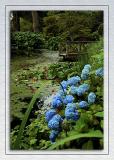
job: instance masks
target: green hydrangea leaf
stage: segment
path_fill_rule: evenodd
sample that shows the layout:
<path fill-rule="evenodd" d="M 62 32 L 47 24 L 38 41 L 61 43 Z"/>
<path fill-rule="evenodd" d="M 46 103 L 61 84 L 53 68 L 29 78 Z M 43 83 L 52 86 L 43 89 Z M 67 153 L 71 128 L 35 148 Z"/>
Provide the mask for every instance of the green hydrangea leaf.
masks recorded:
<path fill-rule="evenodd" d="M 104 116 L 104 112 L 98 112 L 94 115 L 97 117 L 103 118 Z"/>

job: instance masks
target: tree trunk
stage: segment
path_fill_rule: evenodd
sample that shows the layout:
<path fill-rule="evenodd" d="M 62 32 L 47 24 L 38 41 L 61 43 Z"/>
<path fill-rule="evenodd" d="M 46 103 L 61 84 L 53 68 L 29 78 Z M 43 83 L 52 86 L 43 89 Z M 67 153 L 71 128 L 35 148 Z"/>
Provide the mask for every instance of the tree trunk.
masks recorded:
<path fill-rule="evenodd" d="M 19 15 L 17 11 L 16 11 L 14 12 L 13 13 L 12 26 L 12 30 L 15 31 L 20 31 L 20 19 Z"/>
<path fill-rule="evenodd" d="M 35 32 L 39 32 L 40 31 L 39 24 L 39 16 L 37 11 L 32 11 L 32 15 L 33 27 L 33 31 Z"/>

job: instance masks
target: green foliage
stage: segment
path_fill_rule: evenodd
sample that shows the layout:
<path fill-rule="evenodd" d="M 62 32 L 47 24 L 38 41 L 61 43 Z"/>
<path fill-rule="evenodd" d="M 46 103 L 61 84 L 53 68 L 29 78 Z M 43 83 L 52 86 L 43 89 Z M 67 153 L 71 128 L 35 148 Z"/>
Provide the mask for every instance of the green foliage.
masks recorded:
<path fill-rule="evenodd" d="M 89 59 L 88 62 L 91 64 L 96 64 L 92 66 L 95 68 L 95 69 L 100 67 L 103 66 L 104 60 L 103 62 L 104 58 L 104 55 L 103 46 L 104 48 L 103 43 L 103 38 L 99 38 L 101 39 L 97 42 L 90 45 L 87 50 L 88 55 Z"/>
<path fill-rule="evenodd" d="M 26 125 L 22 136 L 18 145 L 18 148 L 15 147 L 15 143 L 16 143 L 18 136 L 17 138 L 17 134 L 19 134 L 19 129 L 18 131 L 16 127 L 13 131 L 12 131 L 10 136 L 12 141 L 11 145 L 11 149 L 44 149 L 48 148 L 51 144 L 49 140 L 48 142 L 48 138 L 49 130 L 46 123 L 45 122 L 44 116 L 43 115 L 39 115 L 39 113 L 37 113 L 40 118 L 41 119 L 33 119 L 31 123 L 28 125 Z"/>
<path fill-rule="evenodd" d="M 86 150 L 90 150 L 94 149 L 93 146 L 93 142 L 90 140 L 88 141 L 87 142 L 83 144 L 82 149 Z"/>
<path fill-rule="evenodd" d="M 55 11 L 51 12 L 49 11 L 46 17 L 43 18 L 44 23 L 44 27 L 43 30 L 46 35 L 51 37 L 55 36 L 54 37 L 59 35 L 60 36 L 66 38 L 65 40 L 67 40 L 68 36 L 71 40 L 98 40 L 100 33 L 102 36 L 102 28 L 103 18 L 103 14 L 102 12 L 82 11 L 61 11 L 57 12 Z M 65 35 L 67 36 L 64 36 Z"/>
<path fill-rule="evenodd" d="M 51 50 L 58 50 L 59 48 L 59 44 L 63 42 L 63 46 L 64 48 L 64 44 L 67 40 L 74 41 L 78 40 L 85 41 L 90 41 L 99 40 L 100 36 L 104 35 L 103 34 L 103 13 L 101 12 L 95 12 L 87 11 L 89 12 L 83 11 L 60 11 L 49 11 L 45 17 L 43 19 L 44 24 L 43 31 L 44 34 L 46 38 L 45 39 L 45 47 Z"/>
<path fill-rule="evenodd" d="M 50 50 L 55 50 L 55 51 L 59 49 L 59 45 L 62 40 L 60 37 L 56 36 L 57 37 L 47 37 L 45 41 L 46 41 L 45 44 L 45 48 L 49 49 Z"/>
<path fill-rule="evenodd" d="M 12 60 L 11 58 L 11 67 L 10 86 L 10 110 L 11 124 L 11 128 L 14 128 L 17 124 L 20 125 L 27 108 L 29 108 L 28 107 L 33 95 L 36 91 L 38 89 L 43 85 L 44 88 L 41 93 L 43 97 L 44 93 L 46 97 L 51 91 L 52 89 L 52 86 L 50 78 L 52 78 L 53 77 L 48 77 L 51 75 L 46 73 L 49 71 L 45 70 L 46 67 L 41 65 L 39 66 L 41 59 L 38 59 L 40 58 L 35 56 L 30 57 L 24 56 L 23 57 L 19 56 L 15 56 Z M 45 51 L 42 55 L 43 59 L 43 63 L 44 61 L 47 66 L 47 60 L 45 56 Z M 48 76 L 46 80 L 46 77 L 47 76 Z M 55 86 L 56 88 L 56 85 Z"/>
<path fill-rule="evenodd" d="M 43 149 L 44 146 L 44 149 L 47 145 L 47 143 L 49 147 L 50 143 L 49 141 L 48 143 L 48 137 L 47 137 L 49 133 L 49 130 L 44 120 L 44 116 L 40 115 L 40 119 L 34 119 L 30 125 L 26 126 L 26 128 L 23 136 L 25 136 L 30 137 L 23 143 L 26 144 L 27 142 L 28 148 L 30 147 L 32 149 L 39 149 L 40 146 L 40 149 Z M 44 143 L 45 141 L 45 145 Z"/>
<path fill-rule="evenodd" d="M 46 17 L 45 16 L 43 20 L 44 22 L 45 27 L 43 28 L 43 32 L 48 36 L 54 37 L 52 36 L 57 36 L 58 32 L 57 19 L 59 17 L 56 16 L 55 18 L 55 15 L 50 15 Z"/>
<path fill-rule="evenodd" d="M 100 123 L 101 128 L 103 129 L 104 125 L 104 120 L 101 120 Z"/>
<path fill-rule="evenodd" d="M 22 49 L 28 50 L 37 49 L 38 49 L 42 48 L 44 41 L 44 39 L 42 35 L 38 33 L 30 32 L 13 32 L 11 35 L 11 44 L 13 45 L 15 44 L 18 48 L 19 49 L 23 50 Z"/>
<path fill-rule="evenodd" d="M 33 97 L 29 105 L 24 117 L 21 124 L 17 138 L 14 146 L 15 149 L 19 149 L 20 148 L 19 143 L 23 134 L 25 125 L 26 125 L 27 120 L 32 109 L 36 101 L 36 100 L 40 95 L 40 91 L 38 90 Z M 42 87 L 39 88 L 42 89 Z"/>
<path fill-rule="evenodd" d="M 20 20 L 20 28 L 21 32 L 33 31 L 32 30 L 32 22 L 29 21 L 21 17 Z"/>
<path fill-rule="evenodd" d="M 11 64 L 13 63 L 13 65 L 11 65 L 11 78 L 10 89 L 11 87 L 10 98 L 10 109 L 11 127 L 11 136 L 10 134 L 11 141 L 10 146 L 11 144 L 11 149 L 12 149 L 16 148 L 14 146 L 17 136 L 18 135 L 21 122 L 23 120 L 25 113 L 29 106 L 29 104 L 32 98 L 33 94 L 36 90 L 36 89 L 41 87 L 42 86 L 46 88 L 45 85 L 46 83 L 48 86 L 48 82 L 45 83 L 43 80 L 43 82 L 39 81 L 37 82 L 36 80 L 38 79 L 33 79 L 33 78 L 38 76 L 38 69 L 37 67 L 33 67 L 33 65 L 36 60 L 33 59 L 33 61 L 29 58 L 30 60 L 31 61 L 26 61 L 25 59 L 29 60 L 28 59 L 28 57 L 25 58 L 23 59 L 19 57 L 17 61 L 17 58 L 13 59 L 13 61 L 11 61 Z M 31 135 L 27 135 L 27 131 L 25 127 L 24 129 L 23 135 L 21 138 L 19 146 L 20 150 L 21 148 L 23 149 L 30 148 L 30 144 L 28 144 L 28 140 L 27 137 Z M 35 119 L 36 115 L 37 114 L 32 115 L 30 112 L 30 116 L 34 117 Z M 29 122 L 30 123 L 31 123 L 29 118 L 27 121 L 27 127 Z M 36 132 L 34 132 L 35 134 L 35 136 L 37 136 Z M 32 142 L 32 136 L 31 138 L 29 137 Z M 39 88 L 40 95 L 42 91 L 41 92 Z M 42 127 L 44 126 L 43 124 Z M 33 141 L 35 141 L 34 139 Z M 32 147 L 34 147 L 33 145 Z M 33 124 L 34 126 L 34 123 Z M 25 137 L 27 138 L 24 138 Z"/>
<path fill-rule="evenodd" d="M 49 72 L 54 79 L 59 79 L 60 81 L 64 79 L 64 80 L 68 78 L 66 77 L 72 77 L 70 76 L 76 75 L 80 72 L 82 68 L 82 64 L 81 64 L 77 62 L 69 62 L 71 63 L 67 62 L 58 62 L 60 63 L 55 63 L 49 66 Z"/>
<path fill-rule="evenodd" d="M 87 133 L 80 134 L 75 132 L 74 131 L 69 133 L 70 135 L 62 140 L 60 142 L 60 140 L 54 144 L 50 147 L 49 146 L 49 150 L 55 149 L 56 148 L 60 146 L 65 144 L 66 143 L 77 139 L 84 138 L 96 138 L 94 137 L 98 138 L 102 138 L 103 137 L 102 133 L 98 130 L 94 131 L 91 131 Z M 90 148 L 89 149 L 94 149 L 92 148 L 88 147 Z M 89 148 L 85 148 L 87 149 Z"/>
<path fill-rule="evenodd" d="M 93 40 L 99 40 L 100 36 L 103 36 L 103 12 L 101 11 L 46 11 L 44 12 L 40 11 L 39 13 L 38 11 L 39 18 L 39 22 L 40 22 L 38 27 L 40 26 L 41 33 L 33 32 L 32 31 L 32 20 L 31 13 L 29 12 L 19 12 L 20 22 L 20 32 L 12 32 L 11 35 L 11 44 L 13 45 L 15 44 L 18 49 L 25 50 L 29 50 L 45 48 L 52 50 L 58 50 L 60 42 L 63 42 L 63 45 L 67 40 L 74 41 L 78 40 L 82 41 L 89 40 L 95 41 Z"/>
<path fill-rule="evenodd" d="M 12 121 L 14 121 L 15 118 L 19 120 L 22 120 L 24 114 L 24 110 L 26 110 L 30 101 L 32 97 L 32 93 L 33 94 L 29 88 L 24 84 L 17 85 L 14 83 L 15 84 L 11 83 L 11 90 L 10 97 L 11 95 L 10 108 L 10 116 L 12 117 Z"/>
<path fill-rule="evenodd" d="M 104 112 L 98 112 L 94 115 L 101 118 L 105 117 L 104 116 Z"/>

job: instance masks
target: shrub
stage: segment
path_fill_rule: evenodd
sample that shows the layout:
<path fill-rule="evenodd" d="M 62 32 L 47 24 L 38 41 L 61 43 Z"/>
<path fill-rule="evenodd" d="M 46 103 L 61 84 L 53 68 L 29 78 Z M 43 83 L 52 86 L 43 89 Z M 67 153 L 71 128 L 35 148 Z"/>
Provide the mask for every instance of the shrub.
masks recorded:
<path fill-rule="evenodd" d="M 46 37 L 45 44 L 45 48 L 48 48 L 46 49 L 57 51 L 59 48 L 60 41 L 63 40 L 58 36 L 54 37 Z"/>
<path fill-rule="evenodd" d="M 38 33 L 30 32 L 14 32 L 12 33 L 11 34 L 11 45 L 15 44 L 18 48 L 18 49 L 22 49 L 23 51 L 23 49 L 27 50 L 31 49 L 29 50 L 36 49 L 41 49 L 43 47 L 44 39 L 42 35 Z"/>
<path fill-rule="evenodd" d="M 98 68 L 103 67 L 104 54 L 103 45 L 103 39 L 101 36 L 100 40 L 95 43 L 91 44 L 90 45 L 87 50 L 88 56 L 88 63 L 93 64 L 95 64 L 93 66 L 93 70 L 94 68 Z"/>

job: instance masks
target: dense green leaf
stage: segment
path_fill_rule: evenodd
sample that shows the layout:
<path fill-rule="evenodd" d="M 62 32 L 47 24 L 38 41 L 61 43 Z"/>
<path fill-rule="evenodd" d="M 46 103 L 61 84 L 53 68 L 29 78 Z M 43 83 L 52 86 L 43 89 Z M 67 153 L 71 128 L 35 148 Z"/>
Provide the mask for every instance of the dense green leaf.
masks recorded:
<path fill-rule="evenodd" d="M 99 117 L 103 118 L 104 114 L 104 112 L 98 112 L 94 115 L 97 117 Z"/>
<path fill-rule="evenodd" d="M 104 123 L 103 119 L 102 121 L 101 119 L 100 125 L 103 130 Z"/>
<path fill-rule="evenodd" d="M 89 141 L 83 144 L 82 149 L 87 150 L 92 150 L 93 148 L 93 143 L 90 139 Z"/>
<path fill-rule="evenodd" d="M 78 139 L 83 138 L 102 138 L 103 136 L 102 132 L 98 130 L 94 131 L 93 131 L 86 133 L 79 133 L 73 132 L 73 135 L 72 135 L 68 137 L 63 139 L 64 140 L 59 140 L 54 144 L 50 147 L 48 148 L 49 150 L 56 149 L 56 147 L 61 146 L 59 145 L 63 145 L 67 142 Z"/>
<path fill-rule="evenodd" d="M 40 94 L 42 87 L 41 85 L 40 87 L 40 91 L 39 90 L 35 93 L 31 101 L 25 114 L 22 121 L 18 134 L 14 145 L 14 149 L 19 149 L 20 147 L 20 143 L 24 130 L 26 123 L 28 119 L 30 113 L 34 105 L 36 100 L 40 95 Z"/>

